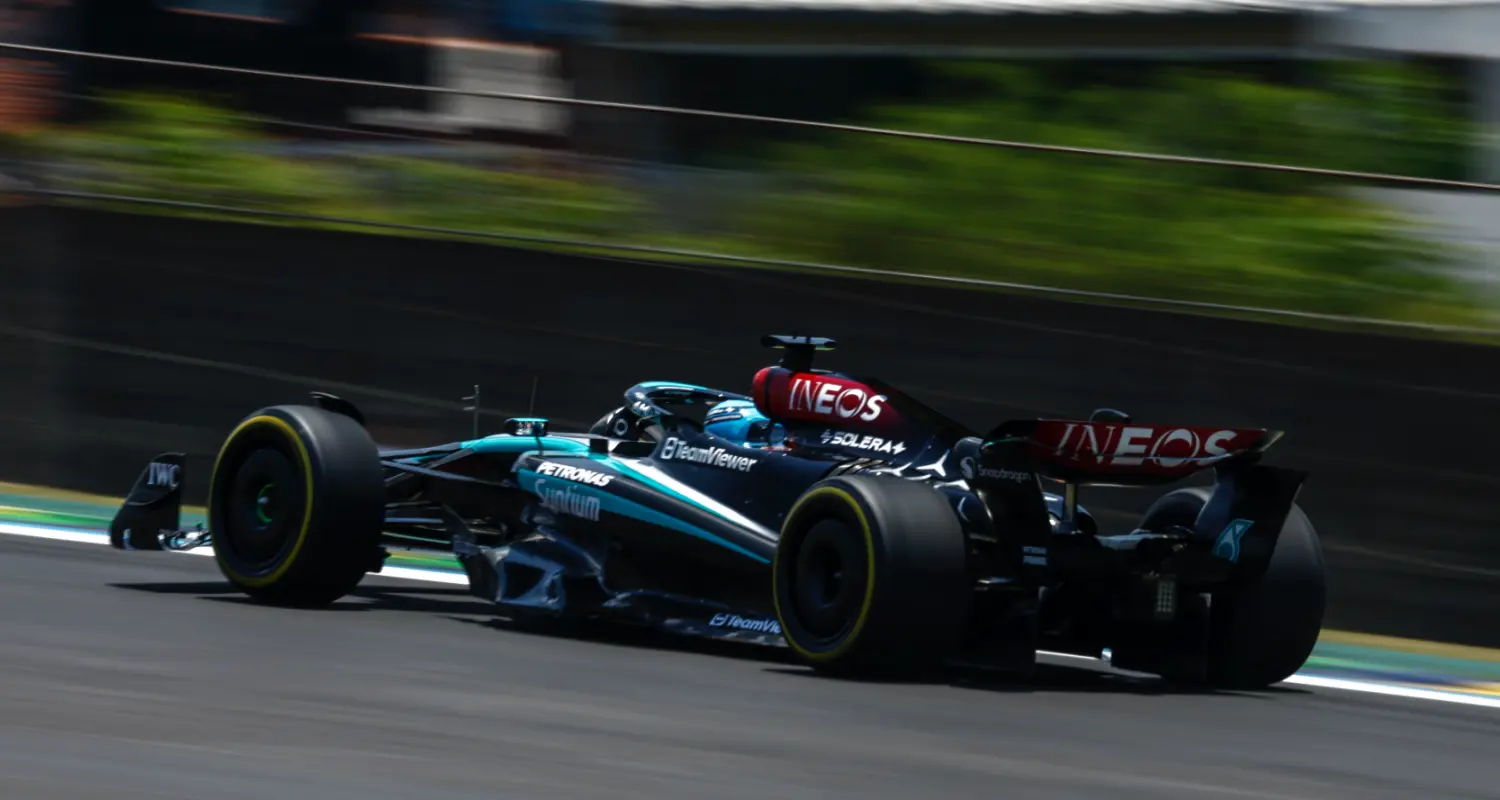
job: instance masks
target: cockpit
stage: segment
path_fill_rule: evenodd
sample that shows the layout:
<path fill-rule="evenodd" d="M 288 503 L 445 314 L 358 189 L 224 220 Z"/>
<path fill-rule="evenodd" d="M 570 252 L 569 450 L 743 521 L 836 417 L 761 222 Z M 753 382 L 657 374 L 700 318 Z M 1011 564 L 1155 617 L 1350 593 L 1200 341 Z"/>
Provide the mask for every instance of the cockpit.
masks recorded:
<path fill-rule="evenodd" d="M 706 433 L 748 448 L 784 447 L 785 433 L 784 426 L 773 422 L 759 410 L 752 400 L 732 399 L 723 401 L 714 406 L 705 414 L 703 426 Z"/>
<path fill-rule="evenodd" d="M 589 431 L 594 434 L 632 441 L 660 441 L 664 432 L 659 420 L 669 416 L 690 428 L 697 428 L 709 436 L 743 448 L 760 449 L 781 449 L 786 447 L 786 431 L 756 407 L 754 401 L 744 395 L 690 384 L 653 381 L 634 385 L 626 394 L 627 404 L 604 416 Z"/>

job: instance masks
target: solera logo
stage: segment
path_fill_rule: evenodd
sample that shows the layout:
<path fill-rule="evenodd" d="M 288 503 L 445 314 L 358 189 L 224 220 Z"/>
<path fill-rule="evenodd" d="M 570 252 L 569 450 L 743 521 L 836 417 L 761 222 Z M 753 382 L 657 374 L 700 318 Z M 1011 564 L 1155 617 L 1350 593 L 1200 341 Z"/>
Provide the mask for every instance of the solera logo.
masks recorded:
<path fill-rule="evenodd" d="M 856 384 L 847 384 L 829 379 L 796 378 L 790 383 L 788 403 L 790 410 L 807 412 L 822 416 L 843 419 L 857 419 L 868 422 L 878 419 L 883 411 L 888 398 Z"/>

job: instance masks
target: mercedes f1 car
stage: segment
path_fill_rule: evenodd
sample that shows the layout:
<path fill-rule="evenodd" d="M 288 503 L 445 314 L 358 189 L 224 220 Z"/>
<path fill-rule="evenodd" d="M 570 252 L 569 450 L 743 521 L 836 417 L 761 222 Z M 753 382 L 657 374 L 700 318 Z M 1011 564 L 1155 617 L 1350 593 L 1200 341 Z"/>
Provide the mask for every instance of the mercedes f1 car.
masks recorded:
<path fill-rule="evenodd" d="M 144 469 L 111 526 L 111 545 L 128 550 L 178 550 L 210 545 L 223 575 L 242 592 L 267 604 L 326 605 L 349 593 L 396 548 L 429 548 L 454 553 L 473 591 L 508 616 L 603 618 L 692 634 L 784 646 L 808 666 L 835 673 L 908 670 L 962 661 L 1027 671 L 1041 650 L 1109 658 L 1114 667 L 1218 687 L 1265 687 L 1294 674 L 1310 654 L 1321 627 L 1325 594 L 1320 540 L 1295 500 L 1307 473 L 1260 463 L 1280 433 L 1263 429 L 1139 424 L 1118 410 L 1098 409 L 1086 419 L 1011 420 L 979 434 L 882 381 L 813 367 L 816 353 L 834 348 L 830 338 L 767 335 L 761 344 L 783 351 L 779 363 L 759 370 L 748 395 L 668 380 L 638 383 L 586 433 L 553 432 L 545 418 L 509 418 L 502 433 L 418 449 L 379 448 L 352 402 L 316 392 L 312 404 L 276 406 L 253 412 L 228 434 L 210 471 L 206 528 L 180 529 L 183 453 L 162 453 Z M 1211 469 L 1214 481 L 1164 492 L 1128 532 L 1106 532 L 1078 501 L 1079 488 L 1092 485 L 1159 487 Z"/>

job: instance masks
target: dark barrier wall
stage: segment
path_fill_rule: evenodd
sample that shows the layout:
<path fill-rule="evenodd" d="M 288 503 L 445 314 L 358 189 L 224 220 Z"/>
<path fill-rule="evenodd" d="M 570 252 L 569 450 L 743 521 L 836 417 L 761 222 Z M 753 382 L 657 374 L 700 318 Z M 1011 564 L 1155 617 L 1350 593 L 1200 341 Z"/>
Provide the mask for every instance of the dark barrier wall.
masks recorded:
<path fill-rule="evenodd" d="M 1301 500 L 1325 539 L 1333 593 L 1330 627 L 1500 646 L 1500 543 L 1494 522 L 1500 491 L 1493 465 L 1500 436 L 1500 359 L 1492 349 L 1375 336 L 1313 331 L 1198 316 L 1095 307 L 977 292 L 713 267 L 693 268 L 548 255 L 491 246 L 86 212 L 30 209 L 0 211 L 5 294 L 0 306 L 0 367 L 7 383 L 0 405 L 0 479 L 122 494 L 151 454 L 170 448 L 190 453 L 190 493 L 201 502 L 204 472 L 221 437 L 242 415 L 263 404 L 300 400 L 319 387 L 349 397 L 363 407 L 384 444 L 416 444 L 467 437 L 471 425 L 460 398 L 480 383 L 490 432 L 506 413 L 524 413 L 537 380 L 537 411 L 567 426 L 587 425 L 618 402 L 627 385 L 649 378 L 689 380 L 745 390 L 754 370 L 775 358 L 756 343 L 764 332 L 809 332 L 842 340 L 827 364 L 882 375 L 979 429 L 1009 417 L 1086 413 L 1101 405 L 1122 408 L 1143 421 L 1266 426 L 1288 430 L 1271 460 L 1313 472 Z M 1083 496 L 1086 504 L 1115 511 L 1139 511 L 1155 493 L 1114 491 Z"/>

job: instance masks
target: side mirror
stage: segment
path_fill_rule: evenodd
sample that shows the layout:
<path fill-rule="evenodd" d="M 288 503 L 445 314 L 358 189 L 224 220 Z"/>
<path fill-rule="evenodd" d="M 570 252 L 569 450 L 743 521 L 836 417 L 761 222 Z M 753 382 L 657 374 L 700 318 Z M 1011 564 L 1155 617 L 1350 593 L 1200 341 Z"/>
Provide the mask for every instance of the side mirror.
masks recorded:
<path fill-rule="evenodd" d="M 510 418 L 505 421 L 503 429 L 505 433 L 516 436 L 529 436 L 539 438 L 546 437 L 548 429 L 548 420 L 544 418 Z"/>

